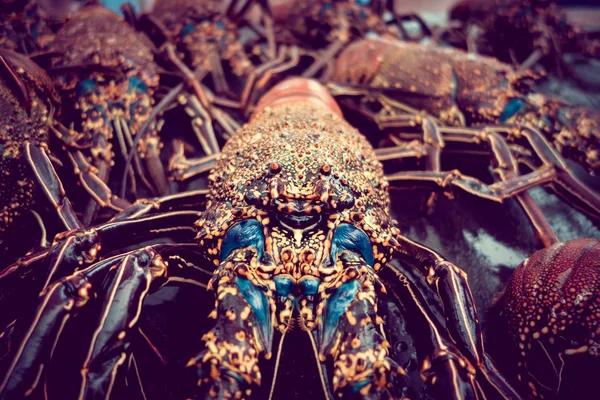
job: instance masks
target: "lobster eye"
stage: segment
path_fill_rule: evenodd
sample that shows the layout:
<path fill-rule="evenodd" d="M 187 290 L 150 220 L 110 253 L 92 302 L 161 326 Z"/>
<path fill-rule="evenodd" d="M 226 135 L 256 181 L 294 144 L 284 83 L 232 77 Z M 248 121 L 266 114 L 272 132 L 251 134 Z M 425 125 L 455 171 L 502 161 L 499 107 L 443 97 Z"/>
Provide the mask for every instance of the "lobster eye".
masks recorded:
<path fill-rule="evenodd" d="M 353 225 L 349 224 L 340 224 L 335 230 L 333 236 L 331 248 L 331 254 L 334 261 L 336 260 L 338 254 L 346 250 L 350 250 L 360 254 L 362 256 L 366 263 L 372 266 L 374 262 L 374 256 L 371 243 L 366 233 Z"/>
<path fill-rule="evenodd" d="M 221 261 L 228 257 L 234 249 L 250 246 L 258 251 L 258 257 L 261 258 L 264 250 L 264 236 L 262 226 L 257 220 L 250 219 L 248 220 L 244 220 L 230 227 L 225 236 L 221 246 Z"/>

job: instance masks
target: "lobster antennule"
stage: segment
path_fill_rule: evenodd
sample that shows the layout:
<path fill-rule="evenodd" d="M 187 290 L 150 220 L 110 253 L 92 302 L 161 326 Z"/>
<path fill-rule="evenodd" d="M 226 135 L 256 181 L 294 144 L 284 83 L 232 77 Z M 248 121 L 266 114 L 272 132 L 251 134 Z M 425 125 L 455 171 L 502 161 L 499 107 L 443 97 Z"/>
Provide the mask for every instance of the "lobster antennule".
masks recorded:
<path fill-rule="evenodd" d="M 315 80 L 304 78 L 293 78 L 284 81 L 278 84 L 270 90 L 261 98 L 256 107 L 254 114 L 255 116 L 268 107 L 289 103 L 308 102 L 316 104 L 320 106 L 324 106 L 336 114 L 341 117 L 342 113 L 337 103 L 329 93 L 325 87 Z"/>

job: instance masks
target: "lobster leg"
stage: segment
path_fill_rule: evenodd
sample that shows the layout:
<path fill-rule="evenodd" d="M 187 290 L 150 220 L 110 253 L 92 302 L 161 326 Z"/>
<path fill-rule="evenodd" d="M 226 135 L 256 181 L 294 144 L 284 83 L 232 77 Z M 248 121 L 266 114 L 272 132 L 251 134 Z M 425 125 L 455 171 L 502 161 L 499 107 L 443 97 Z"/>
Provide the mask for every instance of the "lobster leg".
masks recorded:
<path fill-rule="evenodd" d="M 96 202 L 101 207 L 108 207 L 118 212 L 122 211 L 126 206 L 130 205 L 127 201 L 113 196 L 111 191 L 108 187 L 105 182 L 108 178 L 106 169 L 96 174 L 92 171 L 92 167 L 87 161 L 80 151 L 67 152 L 73 166 L 78 173 L 80 184 Z M 91 221 L 92 215 L 85 215 L 84 218 L 87 226 Z"/>
<path fill-rule="evenodd" d="M 397 266 L 392 263 L 388 265 L 387 270 L 392 272 L 396 279 L 391 286 L 391 294 L 403 307 L 405 316 L 410 320 L 410 330 L 418 334 L 416 340 L 418 348 L 427 355 L 423 363 L 421 374 L 426 384 L 430 385 L 433 390 L 434 397 L 456 399 L 477 398 L 483 395 L 479 383 L 475 381 L 476 371 L 468 359 L 461 353 L 447 336 L 447 330 L 432 311 L 431 307 L 425 297 L 414 286 Z"/>
<path fill-rule="evenodd" d="M 464 128 L 454 128 L 444 127 L 441 130 L 445 138 L 449 141 L 459 142 L 470 141 L 478 143 L 481 141 L 487 142 L 490 148 L 493 159 L 494 171 L 499 178 L 501 182 L 509 182 L 522 179 L 519 178 L 519 170 L 517 161 L 509 149 L 508 144 L 502 135 L 494 128 L 479 130 Z M 531 197 L 525 190 L 515 195 L 531 223 L 539 242 L 545 247 L 551 246 L 559 241 L 548 222 L 539 208 L 535 203 Z M 556 157 L 555 160 L 560 162 L 560 158 Z"/>
<path fill-rule="evenodd" d="M 198 175 L 209 172 L 214 166 L 216 162 L 217 156 L 216 154 L 204 157 L 188 159 L 183 152 L 183 147 L 178 152 L 173 155 L 169 161 L 169 169 L 172 178 L 178 181 L 186 181 Z"/>
<path fill-rule="evenodd" d="M 178 98 L 186 106 L 185 111 L 193 118 L 192 126 L 205 153 L 209 155 L 220 152 L 220 148 L 214 133 L 211 114 L 213 106 L 209 101 L 206 93 L 198 77 L 199 73 L 195 73 L 188 68 L 179 58 L 176 53 L 174 46 L 168 43 L 165 47 L 168 59 L 184 74 L 186 82 L 192 87 L 193 94 L 186 94 Z"/>
<path fill-rule="evenodd" d="M 214 273 L 210 287 L 216 290 L 216 308 L 210 315 L 216 319 L 215 327 L 202 338 L 207 348 L 191 359 L 187 366 L 197 373 L 197 383 L 202 393 L 214 398 L 249 398 L 253 387 L 260 385 L 261 376 L 258 364 L 258 355 L 264 351 L 266 359 L 270 357 L 273 338 L 273 325 L 275 304 L 272 296 L 275 288 L 273 282 L 267 283 L 263 281 L 256 269 L 257 252 L 249 248 L 241 248 L 233 251 L 221 264 Z"/>
<path fill-rule="evenodd" d="M 323 363 L 328 355 L 334 359 L 332 384 L 334 392 L 337 396 L 348 398 L 353 397 L 374 399 L 383 398 L 393 398 L 390 390 L 392 374 L 406 375 L 403 369 L 390 358 L 388 352 L 389 344 L 383 334 L 381 328 L 383 321 L 377 314 L 376 290 L 384 290 L 374 272 L 358 254 L 346 250 L 338 258 L 344 269 L 340 276 L 327 283 L 327 287 L 321 294 L 321 300 L 317 310 L 317 320 L 319 356 Z"/>
<path fill-rule="evenodd" d="M 314 62 L 302 73 L 302 77 L 308 78 L 312 78 L 317 72 L 330 63 L 330 61 L 335 59 L 336 57 L 344 47 L 344 43 L 339 40 L 335 40 L 324 49 L 318 57 L 316 57 Z"/>
<path fill-rule="evenodd" d="M 151 125 L 155 119 L 161 113 L 171 105 L 183 90 L 184 86 L 183 83 L 180 83 L 166 94 L 151 112 L 137 132 L 133 141 L 131 144 L 131 148 L 128 155 L 127 153 L 124 169 L 124 172 L 121 183 L 122 183 L 120 197 L 125 198 L 127 187 L 127 180 L 132 163 L 137 154 L 137 149 L 138 145 L 144 136 L 146 131 L 151 128 Z M 123 141 L 122 150 L 124 151 L 125 146 Z"/>
<path fill-rule="evenodd" d="M 206 197 L 208 193 L 208 189 L 200 189 L 193 191 L 188 191 L 153 199 L 141 199 L 135 202 L 135 203 L 113 218 L 110 222 L 114 222 L 137 218 L 153 214 L 175 210 L 181 211 L 186 210 L 198 210 L 203 208 L 202 204 L 206 202 Z"/>
<path fill-rule="evenodd" d="M 185 242 L 193 243 L 195 231 L 193 225 L 199 215 L 194 211 L 178 211 L 131 220 L 111 222 L 86 230 L 78 230 L 66 232 L 57 236 L 54 245 L 49 249 L 43 249 L 18 261 L 4 269 L 0 275 L 0 292 L 1 304 L 29 302 L 34 296 L 53 282 L 70 274 L 79 268 L 84 268 L 94 263 L 98 258 L 132 244 L 154 239 L 175 238 Z M 9 322 L 17 310 L 13 307 L 1 306 L 2 312 L 0 322 L 5 323 Z M 35 277 L 33 281 L 22 279 L 26 276 Z"/>
<path fill-rule="evenodd" d="M 507 185 L 513 182 L 524 182 L 525 180 L 519 176 L 518 162 L 510 151 L 506 140 L 492 128 L 479 129 L 440 127 L 431 119 L 425 116 L 407 116 L 401 115 L 396 117 L 395 128 L 400 122 L 405 126 L 414 126 L 422 119 L 423 141 L 423 147 L 420 152 L 415 152 L 416 157 L 426 156 L 426 169 L 432 173 L 422 173 L 404 172 L 391 176 L 390 180 L 412 179 L 418 176 L 426 180 L 431 179 L 443 187 L 448 184 L 454 184 L 471 193 L 489 199 L 490 195 L 501 202 L 507 195 L 516 197 L 531 223 L 539 242 L 546 247 L 559 241 L 545 217 L 528 193 L 523 190 L 513 194 L 506 190 L 506 195 L 500 193 L 499 185 L 486 185 L 475 178 L 463 176 L 458 172 L 441 172 L 440 163 L 440 154 L 444 145 L 444 141 L 453 142 L 468 142 L 476 144 L 483 142 L 489 146 L 495 173 L 501 182 Z M 388 160 L 394 152 L 392 148 L 381 155 Z M 410 156 L 407 152 L 399 153 L 403 156 Z M 432 196 L 427 203 L 431 205 Z M 458 180 L 454 181 L 455 176 Z"/>
<path fill-rule="evenodd" d="M 457 347 L 482 374 L 487 383 L 493 387 L 500 397 L 508 399 L 520 399 L 519 395 L 498 371 L 488 355 L 484 351 L 483 339 L 473 298 L 468 285 L 466 273 L 445 259 L 434 251 L 403 236 L 397 236 L 391 243 L 398 252 L 401 259 L 407 259 L 412 265 L 417 265 L 431 286 L 435 288 L 442 302 L 449 332 Z"/>
<path fill-rule="evenodd" d="M 600 197 L 579 180 L 558 153 L 547 141 L 540 132 L 531 127 L 488 127 L 484 130 L 478 129 L 441 127 L 442 136 L 448 141 L 478 143 L 482 141 L 488 141 L 495 140 L 498 147 L 505 136 L 509 141 L 521 137 L 527 140 L 530 148 L 541 161 L 542 165 L 530 173 L 519 177 L 516 172 L 504 177 L 503 181 L 489 186 L 491 190 L 502 196 L 513 196 L 531 187 L 547 183 L 552 183 L 558 193 L 566 197 L 583 210 L 594 215 L 600 213 Z M 504 160 L 511 156 L 509 150 L 502 150 L 508 153 Z M 497 152 L 493 151 L 494 156 L 498 157 Z M 516 171 L 515 165 L 510 167 Z"/>
<path fill-rule="evenodd" d="M 120 126 L 120 124 L 115 126 L 114 131 L 119 150 L 123 159 L 127 160 L 128 156 L 128 148 L 123 131 Z M 137 193 L 137 184 L 135 172 L 132 165 L 129 162 L 124 169 L 124 174 L 128 175 L 131 183 L 131 187 L 129 189 L 131 193 Z M 133 148 L 132 150 L 131 150 L 133 155 Z"/>
<path fill-rule="evenodd" d="M 108 399 L 119 369 L 128 356 L 131 338 L 136 331 L 144 297 L 159 285 L 167 282 L 167 273 L 172 272 L 179 275 L 182 268 L 169 268 L 161 254 L 170 251 L 177 255 L 177 246 L 156 245 L 109 258 L 78 272 L 46 289 L 35 314 L 32 324 L 27 331 L 0 387 L 0 395 L 8 397 L 32 393 L 44 380 L 45 367 L 51 360 L 54 349 L 68 320 L 74 317 L 95 300 L 98 295 L 102 300 L 98 327 L 93 333 L 88 351 L 83 364 L 79 399 L 102 395 Z M 178 267 L 186 266 L 195 265 L 184 260 Z M 206 279 L 206 273 L 201 270 L 200 279 Z M 182 274 L 189 279 L 190 270 Z"/>
<path fill-rule="evenodd" d="M 132 151 L 135 151 L 136 157 L 141 156 L 144 160 L 146 165 L 146 169 L 150 175 L 150 179 L 147 179 L 140 164 L 139 158 L 134 159 L 135 165 L 142 182 L 151 190 L 156 189 L 159 195 L 167 195 L 171 192 L 164 168 L 160 159 L 160 153 L 161 145 L 158 133 L 159 128 L 156 127 L 154 123 L 149 126 L 150 129 L 145 129 L 143 138 L 136 142 L 132 139 L 132 131 L 124 118 L 118 118 L 115 122 L 115 131 L 122 131 Z M 137 146 L 137 149 L 133 147 L 135 142 Z M 151 179 L 153 185 L 149 184 Z M 116 127 L 120 124 L 120 128 Z"/>
<path fill-rule="evenodd" d="M 126 143 L 126 146 L 129 146 L 134 155 L 133 160 L 133 164 L 132 166 L 140 180 L 149 191 L 156 194 L 156 190 L 144 173 L 144 169 L 140 160 L 140 156 L 146 156 L 147 150 L 139 151 L 139 149 L 146 149 L 147 147 L 146 142 L 151 139 L 147 136 L 156 136 L 152 129 L 147 129 L 144 132 L 144 137 L 137 142 L 134 141 L 133 136 L 128 124 L 122 116 L 114 117 L 113 123 L 114 131 L 120 133 L 119 135 L 123 137 Z M 156 157 L 156 155 L 148 154 L 149 157 Z M 157 186 L 160 187 L 162 183 L 158 182 Z M 164 191 L 165 189 L 167 194 L 169 191 L 163 187 Z M 137 149 L 133 144 L 137 143 Z M 149 130 L 150 133 L 146 132 Z"/>
<path fill-rule="evenodd" d="M 66 230 L 77 229 L 82 229 L 83 225 L 77 218 L 69 200 L 66 196 L 64 189 L 47 155 L 44 150 L 38 148 L 30 143 L 25 143 L 24 148 L 25 157 L 33 172 L 33 176 L 37 181 L 45 196 L 53 207 Z"/>
<path fill-rule="evenodd" d="M 73 136 L 73 133 L 59 123 L 51 127 L 57 137 L 65 143 L 65 150 L 82 187 L 92 198 L 88 203 L 85 209 L 83 217 L 84 224 L 88 226 L 95 216 L 98 207 L 109 207 L 117 211 L 121 211 L 123 209 L 117 205 L 128 205 L 126 201 L 114 198 L 110 189 L 106 184 L 108 180 L 110 169 L 110 160 L 100 159 L 96 160 L 99 168 L 94 167 L 89 163 L 81 152 L 74 147 L 68 144 L 69 138 Z"/>
<path fill-rule="evenodd" d="M 459 141 L 470 140 L 479 142 L 482 141 L 486 142 L 490 148 L 495 173 L 501 182 L 506 182 L 512 180 L 519 179 L 519 173 L 518 162 L 511 152 L 505 139 L 499 134 L 492 129 L 487 129 L 479 130 L 463 128 L 451 128 L 445 127 L 441 129 L 443 135 L 449 141 Z M 559 241 L 551 227 L 541 211 L 527 192 L 523 191 L 516 195 L 516 197 L 531 223 L 539 242 L 545 247 L 551 246 Z"/>
<path fill-rule="evenodd" d="M 532 127 L 525 126 L 520 128 L 516 133 L 505 127 L 493 128 L 494 131 L 510 136 L 516 134 L 517 137 L 522 135 L 528 142 L 531 148 L 540 159 L 546 168 L 552 169 L 552 183 L 560 189 L 559 193 L 574 201 L 583 210 L 589 213 L 591 211 L 593 216 L 600 213 L 600 196 L 586 186 L 583 182 L 579 180 L 565 162 L 558 152 L 552 147 L 541 133 Z"/>
<path fill-rule="evenodd" d="M 291 47 L 281 46 L 277 58 L 259 65 L 255 70 L 251 72 L 244 86 L 240 100 L 240 108 L 248 113 L 250 105 L 256 104 L 256 99 L 263 94 L 265 89 L 268 85 L 272 78 L 278 74 L 293 68 L 299 63 L 299 51 L 297 47 L 293 46 Z"/>
<path fill-rule="evenodd" d="M 470 177 L 465 177 L 456 172 L 428 173 L 416 173 L 408 172 L 393 175 L 394 180 L 418 181 L 422 178 L 424 182 L 437 182 L 441 185 L 451 183 L 468 192 L 482 197 L 501 202 L 503 198 L 517 196 L 528 188 L 546 183 L 552 183 L 560 194 L 566 197 L 582 210 L 593 215 L 600 213 L 600 197 L 577 178 L 557 151 L 553 148 L 539 131 L 529 126 L 499 126 L 482 129 L 468 128 L 437 127 L 444 141 L 451 142 L 465 142 L 477 144 L 487 141 L 490 145 L 495 162 L 499 165 L 512 159 L 506 169 L 517 171 L 514 158 L 508 149 L 505 155 L 500 155 L 498 149 L 507 147 L 506 143 L 497 144 L 505 137 L 510 141 L 523 137 L 528 143 L 530 148 L 541 161 L 543 165 L 529 174 L 520 176 L 515 172 L 501 177 L 504 181 L 488 186 Z M 402 115 L 382 116 L 364 111 L 362 112 L 374 120 L 382 129 L 391 128 L 413 127 L 421 123 L 422 115 Z M 518 200 L 532 219 L 536 232 L 541 223 L 548 225 L 540 221 L 541 213 L 535 210 L 532 199 Z M 334 89 L 343 94 L 344 87 L 335 86 Z M 502 135 L 491 139 L 491 133 Z M 545 233 L 552 242 L 551 235 Z M 348 92 L 348 94 L 355 94 L 359 92 Z M 547 241 L 544 245 L 552 244 Z"/>
<path fill-rule="evenodd" d="M 409 116 L 398 116 L 398 118 L 406 119 L 402 123 L 409 126 L 414 125 L 420 122 L 423 134 L 422 141 L 423 141 L 422 152 L 418 156 L 425 156 L 425 166 L 427 171 L 431 171 L 437 173 L 441 172 L 441 152 L 445 145 L 444 139 L 440 133 L 438 126 L 433 119 L 426 116 L 420 116 L 413 115 Z M 437 196 L 437 192 L 432 192 L 426 203 L 429 210 L 432 209 Z"/>

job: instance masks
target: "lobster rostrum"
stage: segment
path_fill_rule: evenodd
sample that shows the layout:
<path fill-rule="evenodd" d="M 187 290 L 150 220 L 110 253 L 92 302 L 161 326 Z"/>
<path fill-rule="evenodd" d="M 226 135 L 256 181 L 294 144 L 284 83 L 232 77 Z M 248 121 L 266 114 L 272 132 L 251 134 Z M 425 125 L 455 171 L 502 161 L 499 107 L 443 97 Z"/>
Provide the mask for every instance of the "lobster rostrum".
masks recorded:
<path fill-rule="evenodd" d="M 0 181 L 0 243 L 4 241 L 7 229 L 20 217 L 30 211 L 41 221 L 38 212 L 42 212 L 45 203 L 49 202 L 61 221 L 58 231 L 82 227 L 74 213 L 47 155 L 50 128 L 56 111 L 60 101 L 50 79 L 42 69 L 23 55 L 2 48 L 0 52 L 0 139 L 1 166 L 3 177 Z M 37 246 L 45 246 L 45 229 L 43 222 L 40 226 L 43 238 Z M 33 206 L 37 198 L 37 207 Z"/>
<path fill-rule="evenodd" d="M 133 166 L 126 164 L 129 168 L 123 172 L 132 178 L 132 192 L 136 193 L 138 181 L 151 193 L 165 194 L 171 192 L 159 157 L 161 145 L 158 135 L 159 126 L 151 117 L 154 102 L 153 95 L 159 83 L 158 67 L 154 62 L 151 43 L 113 12 L 99 6 L 88 6 L 77 11 L 61 28 L 46 50 L 61 56 L 53 58 L 50 71 L 54 76 L 55 82 L 68 106 L 64 119 L 73 124 L 74 129 L 63 129 L 57 132 L 65 147 L 82 185 L 92 198 L 84 208 L 84 220 L 89 224 L 97 210 L 97 206 L 107 206 L 119 211 L 126 202 L 115 198 L 107 185 L 115 159 L 113 144 L 124 160 L 131 149 L 136 144 Z M 135 140 L 143 125 L 149 123 L 143 137 Z M 101 180 L 92 182 L 92 174 Z M 140 157 L 145 161 L 143 166 Z"/>
<path fill-rule="evenodd" d="M 42 293 L 33 321 L 20 320 L 20 343 L 12 353 L 0 391 L 4 398 L 39 391 L 49 375 L 46 365 L 51 365 L 67 319 L 85 312 L 91 319 L 96 311 L 99 326 L 91 338 L 81 337 L 86 347 L 78 380 L 60 388 L 78 387 L 79 399 L 99 394 L 109 398 L 131 355 L 145 297 L 171 280 L 206 281 L 207 274 L 213 275 L 209 285 L 215 291 L 214 328 L 204 335 L 205 348 L 186 364 L 196 377 L 195 396 L 214 398 L 250 398 L 261 382 L 259 356 L 271 356 L 276 331 L 284 338 L 294 321 L 313 338 L 324 395 L 358 398 L 401 398 L 407 374 L 392 356 L 377 301 L 387 292 L 378 274 L 386 269 L 396 276 L 397 289 L 412 306 L 412 318 L 419 320 L 422 326 L 418 340 L 428 352 L 422 356 L 422 378 L 434 395 L 455 398 L 475 398 L 485 393 L 518 399 L 516 392 L 498 372 L 484 350 L 480 327 L 465 273 L 433 251 L 402 236 L 388 213 L 387 183 L 375 153 L 364 137 L 342 119 L 340 109 L 318 82 L 299 79 L 282 82 L 262 99 L 251 121 L 230 139 L 210 176 L 210 188 L 137 203 L 107 223 L 86 230 L 72 231 L 58 237 L 53 247 L 33 254 L 10 269 L 15 276 L 25 272 L 37 275 Z M 417 267 L 438 294 L 446 315 L 445 325 L 434 316 L 428 303 L 390 262 L 394 257 Z M 195 223 L 198 228 L 195 245 L 189 229 L 197 216 L 198 205 L 207 199 L 206 208 Z M 202 259 L 211 261 L 215 270 L 210 273 Z M 176 244 L 160 244 L 163 237 L 170 237 Z M 333 366 L 330 373 L 325 366 L 329 361 Z M 131 249 L 138 242 L 147 246 Z M 0 280 L 3 291 L 8 280 Z"/>

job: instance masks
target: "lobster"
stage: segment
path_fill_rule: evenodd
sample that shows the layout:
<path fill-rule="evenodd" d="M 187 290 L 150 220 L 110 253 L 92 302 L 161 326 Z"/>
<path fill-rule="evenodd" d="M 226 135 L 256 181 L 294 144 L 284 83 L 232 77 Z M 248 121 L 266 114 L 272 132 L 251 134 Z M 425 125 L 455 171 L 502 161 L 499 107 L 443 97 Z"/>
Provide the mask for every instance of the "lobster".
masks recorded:
<path fill-rule="evenodd" d="M 238 120 L 250 111 L 256 100 L 280 73 L 291 70 L 299 64 L 300 55 L 295 47 L 282 46 L 276 51 L 270 18 L 262 27 L 258 22 L 251 23 L 246 15 L 256 1 L 232 1 L 227 4 L 215 1 L 196 2 L 188 0 L 156 2 L 151 11 L 136 18 L 131 8 L 126 10 L 139 29 L 148 33 L 165 55 L 164 60 L 176 67 L 175 72 L 183 75 L 189 89 L 179 94 L 177 99 L 192 119 L 192 127 L 202 151 L 194 151 L 193 147 L 179 139 L 174 142 L 175 151 L 169 162 L 170 178 L 179 182 L 185 182 L 211 168 L 214 164 L 214 159 L 225 139 L 229 138 L 240 126 Z M 244 38 L 241 31 L 244 27 L 249 28 L 249 38 Z M 187 150 L 196 153 L 192 159 L 187 157 Z M 208 156 L 210 160 L 195 158 L 199 155 Z M 267 6 L 263 2 L 258 2 L 263 9 Z M 230 116 L 236 113 L 240 114 L 238 118 Z M 229 110 L 224 113 L 223 107 Z"/>
<path fill-rule="evenodd" d="M 95 216 L 99 206 L 108 207 L 118 212 L 129 204 L 125 199 L 114 196 L 109 186 L 111 173 L 115 158 L 112 146 L 116 142 L 118 153 L 126 161 L 131 147 L 135 154 L 133 166 L 126 164 L 124 174 L 130 176 L 133 183 L 130 189 L 135 194 L 138 189 L 136 177 L 150 193 L 171 193 L 160 157 L 161 142 L 158 136 L 159 124 L 155 123 L 156 116 L 153 95 L 159 84 L 158 66 L 154 62 L 151 43 L 114 13 L 100 6 L 88 6 L 80 9 L 58 30 L 53 41 L 45 49 L 53 56 L 49 70 L 66 103 L 63 120 L 70 123 L 71 129 L 58 129 L 56 133 L 66 151 L 69 162 L 73 167 L 81 185 L 91 198 L 82 208 L 84 224 L 89 224 Z"/>
<path fill-rule="evenodd" d="M 449 15 L 451 28 L 441 34 L 441 40 L 470 51 L 493 56 L 502 61 L 513 65 L 521 71 L 538 66 L 561 76 L 567 75 L 579 79 L 565 58 L 565 53 L 573 53 L 596 59 L 600 56 L 600 42 L 571 24 L 563 11 L 558 10 L 556 2 L 545 0 L 516 1 L 510 0 L 468 0 L 457 3 L 450 11 Z"/>
<path fill-rule="evenodd" d="M 589 383 L 598 372 L 598 318 L 600 241 L 596 239 L 578 239 L 565 243 L 559 243 L 535 253 L 517 267 L 507 286 L 502 304 L 510 333 L 518 347 L 518 378 L 525 392 L 531 397 L 548 398 L 570 396 L 587 396 L 590 387 Z"/>
<path fill-rule="evenodd" d="M 27 54 L 39 51 L 53 38 L 53 32 L 51 28 L 53 21 L 48 14 L 45 8 L 37 1 L 21 1 L 3 0 L 0 4 L 0 47 Z"/>
<path fill-rule="evenodd" d="M 60 101 L 50 79 L 42 69 L 23 55 L 1 48 L 0 53 L 0 148 L 0 161 L 3 177 L 0 181 L 0 240 L 5 259 L 11 258 L 7 255 L 8 248 L 16 245 L 8 233 L 30 211 L 40 226 L 41 237 L 40 242 L 32 247 L 46 246 L 46 226 L 42 220 L 59 220 L 58 226 L 49 231 L 58 232 L 82 227 L 74 212 L 47 154 L 50 132 Z M 46 207 L 51 209 L 50 218 L 41 218 L 40 214 L 47 215 Z M 23 248 L 23 241 L 31 245 L 31 241 L 22 239 L 16 247 Z"/>
<path fill-rule="evenodd" d="M 331 64 L 346 45 L 357 39 L 364 37 L 369 33 L 392 39 L 401 39 L 415 41 L 419 41 L 424 37 L 432 34 L 427 25 L 418 15 L 413 13 L 400 15 L 395 12 L 393 1 L 353 1 L 349 0 L 335 1 L 316 1 L 272 0 L 269 5 L 279 43 L 280 42 L 300 45 L 304 50 L 310 50 L 313 54 L 314 62 L 302 72 L 302 76 L 310 78 L 324 68 L 329 74 Z M 403 21 L 414 21 L 420 26 L 421 36 L 411 36 L 403 27 Z M 383 16 L 387 11 L 391 16 L 391 21 L 387 21 Z"/>
<path fill-rule="evenodd" d="M 96 310 L 99 324 L 96 332 L 86 339 L 80 379 L 77 390 L 80 398 L 101 394 L 108 397 L 131 352 L 144 298 L 171 279 L 204 283 L 208 274 L 213 275 L 207 286 L 215 291 L 214 328 L 204 335 L 205 348 L 187 362 L 196 396 L 246 398 L 260 388 L 259 355 L 271 356 L 276 331 L 283 340 L 294 319 L 314 340 L 324 394 L 365 398 L 400 397 L 408 375 L 391 356 L 377 304 L 386 296 L 386 286 L 377 274 L 391 271 L 399 291 L 421 325 L 420 345 L 429 350 L 422 367 L 422 376 L 432 392 L 466 399 L 488 392 L 511 398 L 519 397 L 485 353 L 477 316 L 464 272 L 437 253 L 402 236 L 388 213 L 387 181 L 370 143 L 342 119 L 340 109 L 324 88 L 314 81 L 299 79 L 282 82 L 262 98 L 250 123 L 240 130 L 229 140 L 211 173 L 209 190 L 171 195 L 152 202 L 138 202 L 110 222 L 87 230 L 71 231 L 58 238 L 54 246 L 33 255 L 12 270 L 27 270 L 40 277 L 42 296 L 33 319 L 11 357 L 0 391 L 4 397 L 40 390 L 50 372 L 45 366 L 55 357 L 52 350 L 66 328 L 61 321 Z M 444 306 L 446 323 L 439 322 L 425 297 L 390 263 L 396 257 L 420 270 Z M 182 244 L 158 244 L 164 236 L 185 239 Z M 197 235 L 190 236 L 189 220 L 196 220 Z M 118 252 L 136 242 L 147 246 Z M 197 206 L 204 201 L 205 207 L 198 220 Z M 328 359 L 334 367 L 330 372 L 323 366 Z M 52 264 L 41 268 L 44 259 Z M 73 274 L 74 266 L 82 268 Z"/>
<path fill-rule="evenodd" d="M 449 187 L 453 186 L 482 197 L 501 201 L 506 194 L 520 192 L 528 186 L 524 181 L 552 182 L 561 194 L 574 200 L 581 208 L 595 216 L 600 210 L 596 195 L 559 155 L 557 149 L 594 171 L 599 165 L 597 161 L 598 115 L 594 111 L 567 106 L 529 90 L 530 74 L 514 74 L 510 67 L 489 58 L 467 56 L 462 51 L 377 39 L 366 39 L 349 45 L 338 58 L 331 86 L 337 95 L 344 97 L 341 102 L 376 122 L 380 129 L 399 130 L 420 126 L 424 129 L 417 133 L 397 133 L 399 139 L 423 139 L 424 147 L 419 149 L 409 148 L 406 142 L 396 142 L 395 150 L 389 149 L 388 159 L 426 155 L 429 172 L 421 173 L 419 179 L 427 179 L 435 186 Z M 440 155 L 446 144 L 474 144 L 487 143 L 492 151 L 495 169 L 513 170 L 509 174 L 520 182 L 507 183 L 512 179 L 506 176 L 502 189 L 464 182 L 440 170 Z M 510 150 L 519 154 L 514 161 L 508 162 L 496 146 L 498 140 L 515 143 L 520 147 Z M 399 173 L 393 179 L 412 185 L 417 178 L 409 173 Z M 517 163 L 523 163 L 532 170 L 525 178 L 514 177 L 518 170 Z M 499 126 L 479 129 L 474 125 L 483 123 Z M 456 127 L 442 127 L 442 122 Z M 540 224 L 536 223 L 538 232 L 541 236 Z M 365 62 L 375 59 L 375 63 Z M 418 79 L 420 74 L 426 79 Z"/>

